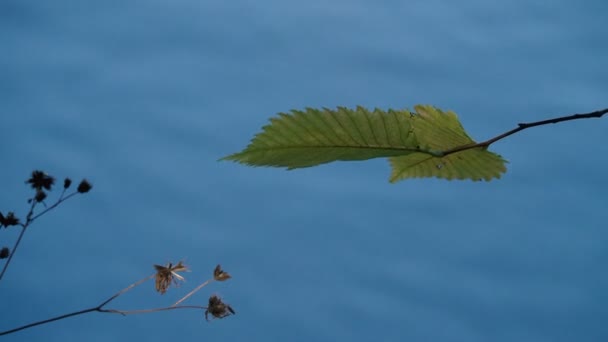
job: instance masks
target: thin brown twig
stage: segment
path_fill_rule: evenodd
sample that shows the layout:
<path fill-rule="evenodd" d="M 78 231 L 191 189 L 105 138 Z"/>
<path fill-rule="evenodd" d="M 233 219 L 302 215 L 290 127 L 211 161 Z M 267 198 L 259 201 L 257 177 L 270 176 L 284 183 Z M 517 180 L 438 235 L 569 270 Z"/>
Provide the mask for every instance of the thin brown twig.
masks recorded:
<path fill-rule="evenodd" d="M 466 150 L 476 148 L 487 148 L 493 143 L 514 134 L 526 129 L 538 126 L 550 124 L 554 124 L 566 121 L 591 118 L 600 118 L 608 112 L 608 108 L 600 110 L 588 113 L 577 114 L 533 122 L 527 123 L 519 123 L 517 128 L 515 128 L 488 140 L 479 143 L 475 143 L 459 146 L 442 152 L 442 156 L 447 156 L 447 155 Z"/>

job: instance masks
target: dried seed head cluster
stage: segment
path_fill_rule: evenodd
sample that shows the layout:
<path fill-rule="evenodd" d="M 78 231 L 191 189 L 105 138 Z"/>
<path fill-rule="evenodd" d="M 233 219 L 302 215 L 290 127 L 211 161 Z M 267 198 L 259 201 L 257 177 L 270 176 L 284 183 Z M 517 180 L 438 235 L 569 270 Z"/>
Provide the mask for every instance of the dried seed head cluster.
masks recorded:
<path fill-rule="evenodd" d="M 219 281 L 223 281 L 227 280 L 231 278 L 230 274 L 226 272 L 221 269 L 221 265 L 218 264 L 214 270 L 214 275 L 213 273 L 214 280 Z"/>
<path fill-rule="evenodd" d="M 209 322 L 208 315 L 211 314 L 213 318 L 218 318 L 220 319 L 235 314 L 235 312 L 230 305 L 224 303 L 217 295 L 212 295 L 209 299 L 208 307 L 205 312 L 205 319 Z"/>
<path fill-rule="evenodd" d="M 10 226 L 20 225 L 19 219 L 15 216 L 13 212 L 8 212 L 8 213 L 5 217 L 0 211 L 0 227 L 4 226 L 6 228 Z"/>
<path fill-rule="evenodd" d="M 31 206 L 24 223 L 20 222 L 13 212 L 9 212 L 5 215 L 0 212 L 0 228 L 19 225 L 23 228 L 22 233 L 26 230 L 29 224 L 37 218 L 78 193 L 87 193 L 92 189 L 92 185 L 85 179 L 80 182 L 75 191 L 66 196 L 66 190 L 72 186 L 72 180 L 66 177 L 63 181 L 63 190 L 57 201 L 45 210 L 35 215 L 36 204 L 45 200 L 48 196 L 47 192 L 51 191 L 56 179 L 40 170 L 34 170 L 27 182 L 35 191 L 35 195 L 27 201 Z M 179 273 L 189 271 L 188 267 L 181 260 L 176 264 L 168 263 L 164 266 L 153 264 L 156 271 L 154 275 L 156 291 L 163 295 L 171 285 L 179 286 L 181 281 L 186 280 Z M 207 280 L 170 307 L 145 310 L 122 311 L 118 310 L 99 310 L 105 305 L 123 293 L 151 278 L 152 276 L 147 277 L 131 285 L 115 294 L 97 308 L 97 311 L 121 313 L 123 314 L 160 311 L 173 308 L 214 280 L 222 282 L 230 279 L 231 275 L 223 270 L 219 264 L 213 269 L 213 278 Z M 205 309 L 205 318 L 208 322 L 210 314 L 212 319 L 217 318 L 221 319 L 236 313 L 230 305 L 223 302 L 221 298 L 213 294 L 209 299 L 207 307 L 195 306 L 182 306 L 187 308 Z M 7 259 L 9 263 L 19 243 L 18 241 L 12 251 L 9 247 L 0 246 L 0 259 Z M 90 310 L 81 311 L 81 313 L 92 311 Z M 21 328 L 10 331 L 22 330 Z M 3 269 L 0 279 L 4 273 Z M 29 326 L 40 324 L 37 323 Z"/>
<path fill-rule="evenodd" d="M 33 198 L 29 199 L 28 204 L 35 200 L 35 203 L 43 202 L 47 197 L 46 191 L 50 191 L 55 181 L 54 177 L 51 176 L 40 170 L 36 170 L 32 172 L 32 173 L 30 178 L 26 181 L 36 192 Z M 83 179 L 78 186 L 77 192 L 82 193 L 88 192 L 92 189 L 92 185 L 85 179 Z M 64 191 L 71 186 L 72 180 L 65 177 L 63 185 Z"/>
<path fill-rule="evenodd" d="M 40 170 L 33 171 L 31 177 L 25 182 L 30 184 L 32 188 L 41 191 L 45 189 L 50 191 L 55 181 L 53 177 Z"/>
<path fill-rule="evenodd" d="M 155 288 L 159 293 L 164 294 L 173 282 L 176 286 L 179 286 L 178 280 L 184 281 L 184 277 L 178 274 L 177 272 L 181 272 L 188 271 L 188 268 L 180 260 L 174 267 L 171 262 L 166 265 L 168 266 L 153 265 L 157 272 L 155 276 Z"/>
<path fill-rule="evenodd" d="M 79 184 L 77 188 L 77 191 L 80 193 L 86 193 L 92 189 L 92 185 L 85 179 L 83 179 Z"/>
<path fill-rule="evenodd" d="M 4 259 L 9 257 L 10 253 L 10 249 L 7 247 L 2 247 L 0 250 L 0 259 Z"/>
<path fill-rule="evenodd" d="M 36 201 L 37 202 L 43 202 L 45 198 L 46 200 L 47 195 L 44 191 L 40 190 L 37 190 L 34 198 Z"/>

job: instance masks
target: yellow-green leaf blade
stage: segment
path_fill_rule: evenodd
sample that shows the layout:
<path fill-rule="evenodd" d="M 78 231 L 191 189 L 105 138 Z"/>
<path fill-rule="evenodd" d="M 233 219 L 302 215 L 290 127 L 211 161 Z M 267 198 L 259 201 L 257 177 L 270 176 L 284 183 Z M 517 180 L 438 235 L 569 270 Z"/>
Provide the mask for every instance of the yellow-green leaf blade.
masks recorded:
<path fill-rule="evenodd" d="M 469 144 L 474 142 L 465 131 L 455 113 L 451 111 L 444 112 L 437 108 L 427 105 L 415 105 L 416 115 L 411 116 L 411 124 L 413 132 L 418 140 L 422 149 L 443 150 L 447 150 L 459 146 Z"/>
<path fill-rule="evenodd" d="M 395 182 L 410 178 L 418 178 L 435 177 L 449 180 L 456 179 L 462 180 L 465 179 L 476 181 L 484 180 L 489 181 L 495 178 L 500 178 L 502 174 L 506 171 L 505 161 L 500 155 L 490 152 L 483 148 L 476 148 L 455 153 L 442 157 L 434 157 L 430 155 L 422 153 L 413 153 L 406 156 L 401 156 L 389 158 L 392 169 L 390 178 L 390 182 Z"/>
<path fill-rule="evenodd" d="M 253 166 L 266 166 L 285 167 L 289 169 L 307 167 L 337 161 L 352 161 L 404 155 L 420 150 L 411 129 L 409 119 L 411 115 L 409 111 L 386 111 L 378 110 L 370 111 L 358 106 L 355 110 L 340 108 L 335 110 L 307 108 L 303 111 L 293 111 L 289 114 L 283 113 L 272 119 L 270 124 L 263 127 L 262 132 L 256 135 L 244 151 L 222 158 Z"/>
<path fill-rule="evenodd" d="M 285 167 L 289 169 L 314 166 L 335 161 L 352 161 L 383 157 L 389 157 L 393 169 L 390 181 L 395 182 L 403 179 L 421 177 L 435 177 L 447 179 L 456 179 L 489 180 L 500 177 L 506 170 L 505 161 L 502 157 L 479 147 L 465 150 L 447 155 L 443 152 L 459 147 L 475 145 L 462 126 L 456 114 L 450 111 L 444 112 L 434 107 L 426 105 L 417 105 L 413 113 L 407 110 L 371 111 L 361 107 L 351 109 L 339 107 L 335 110 L 307 108 L 303 111 L 294 110 L 287 114 L 283 113 L 271 120 L 243 151 L 223 158 L 253 166 L 266 166 Z"/>
<path fill-rule="evenodd" d="M 394 182 L 409 178 L 436 177 L 450 180 L 454 179 L 488 180 L 500 177 L 506 170 L 505 161 L 501 156 L 482 148 L 475 148 L 439 157 L 423 153 L 414 153 L 404 156 L 390 158 L 392 169 L 390 181 Z M 426 105 L 419 105 L 415 107 L 417 115 L 411 117 L 412 130 L 419 142 L 421 149 L 446 151 L 456 147 L 475 143 L 464 130 L 456 114 L 450 111 L 444 112 L 434 107 Z"/>

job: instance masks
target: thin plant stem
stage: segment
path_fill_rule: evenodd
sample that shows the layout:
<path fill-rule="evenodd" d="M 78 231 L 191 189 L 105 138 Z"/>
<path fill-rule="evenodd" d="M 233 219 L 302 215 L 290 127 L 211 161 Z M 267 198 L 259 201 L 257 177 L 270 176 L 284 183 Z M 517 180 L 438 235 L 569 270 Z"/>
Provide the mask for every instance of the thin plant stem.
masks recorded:
<path fill-rule="evenodd" d="M 62 315 L 52 318 L 24 325 L 20 327 L 5 331 L 0 332 L 0 336 L 16 332 L 25 329 L 44 324 L 67 318 L 91 312 L 116 313 L 120 313 L 124 315 L 123 311 L 117 310 L 107 310 L 102 308 L 116 298 L 124 293 L 148 280 L 155 276 L 153 274 L 138 281 L 119 291 L 100 304 L 94 307 L 70 313 Z M 161 311 L 156 309 L 152 310 Z M 142 309 L 137 311 L 143 311 Z"/>
<path fill-rule="evenodd" d="M 35 220 L 49 211 L 53 209 L 63 202 L 76 195 L 80 193 L 76 191 L 75 191 L 64 197 L 63 196 L 63 195 L 59 198 L 57 202 L 50 206 L 46 208 L 41 212 L 29 219 L 27 223 L 30 224 Z"/>
<path fill-rule="evenodd" d="M 187 294 L 182 298 L 172 305 L 171 307 L 175 307 L 184 301 L 198 291 L 203 287 L 207 285 L 212 281 L 214 280 L 213 278 L 208 280 L 207 280 L 198 286 L 193 290 Z"/>
<path fill-rule="evenodd" d="M 0 336 L 10 334 L 22 330 L 36 326 L 48 323 L 67 318 L 87 313 L 95 311 L 99 311 L 102 310 L 98 307 L 91 308 L 66 314 L 52 318 L 32 323 L 24 325 L 20 327 L 5 331 L 0 332 Z"/>
<path fill-rule="evenodd" d="M 157 312 L 178 309 L 207 309 L 207 307 L 201 306 L 194 306 L 190 305 L 188 306 L 174 306 L 158 308 L 147 309 L 137 310 L 127 310 L 105 309 L 101 309 L 98 311 L 102 312 L 122 314 L 122 315 L 139 314 Z"/>
<path fill-rule="evenodd" d="M 98 307 L 101 308 L 119 296 L 133 288 L 154 277 L 155 275 L 156 274 L 151 274 L 151 275 L 144 278 L 138 281 L 119 291 L 105 301 L 101 303 Z"/>
<path fill-rule="evenodd" d="M 20 225 L 22 229 L 17 240 L 16 241 L 6 262 L 3 267 L 2 271 L 0 274 L 0 279 L 1 281 L 10 263 L 18 248 L 27 228 L 38 218 L 56 207 L 63 202 L 79 193 L 76 191 L 64 197 L 65 188 L 59 199 L 52 205 L 46 208 L 41 212 L 35 215 L 33 215 L 37 202 L 35 198 L 29 199 L 33 202 L 26 217 L 26 222 Z"/>
<path fill-rule="evenodd" d="M 1 281 L 3 277 L 20 243 L 23 237 L 26 230 L 27 226 L 23 225 L 22 227 L 21 225 L 21 231 L 10 254 L 9 255 L 7 260 L 3 267 L 3 268 L 0 274 L 0 279 Z"/>
<path fill-rule="evenodd" d="M 91 312 L 111 313 L 124 315 L 149 313 L 172 310 L 179 309 L 198 309 L 200 310 L 207 309 L 207 307 L 201 306 L 175 306 L 159 308 L 148 309 L 138 310 L 124 310 L 108 309 L 104 309 L 100 306 L 82 310 L 66 314 L 40 321 L 24 325 L 20 327 L 5 331 L 0 332 L 0 336 L 10 334 L 22 330 L 36 326 L 79 315 Z"/>
<path fill-rule="evenodd" d="M 37 203 L 39 203 L 33 198 L 30 199 L 31 203 L 31 206 L 29 211 L 26 217 L 26 221 L 25 226 L 29 225 L 29 224 L 32 220 L 32 216 Z"/>
<path fill-rule="evenodd" d="M 16 251 L 19 246 L 27 228 L 32 221 L 32 217 L 35 207 L 38 202 L 33 198 L 29 200 L 33 201 L 32 202 L 29 211 L 26 217 L 26 222 L 19 224 L 21 230 L 19 235 L 12 249 L 6 262 L 3 267 L 2 271 L 0 274 L 0 279 L 1 281 Z"/>

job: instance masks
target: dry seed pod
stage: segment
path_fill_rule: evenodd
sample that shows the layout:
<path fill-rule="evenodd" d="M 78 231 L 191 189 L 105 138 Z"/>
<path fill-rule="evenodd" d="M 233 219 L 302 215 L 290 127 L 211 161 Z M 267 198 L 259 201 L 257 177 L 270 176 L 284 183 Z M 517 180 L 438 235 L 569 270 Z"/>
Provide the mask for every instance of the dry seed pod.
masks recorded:
<path fill-rule="evenodd" d="M 188 268 L 180 261 L 174 267 L 171 262 L 166 265 L 168 266 L 153 265 L 157 272 L 155 276 L 155 288 L 159 293 L 164 294 L 173 282 L 176 286 L 179 286 L 178 280 L 183 281 L 185 280 L 183 276 L 179 275 L 178 272 L 188 271 Z"/>
<path fill-rule="evenodd" d="M 214 270 L 213 276 L 215 281 L 224 281 L 231 278 L 230 274 L 229 274 L 221 269 L 221 265 L 218 264 Z"/>

